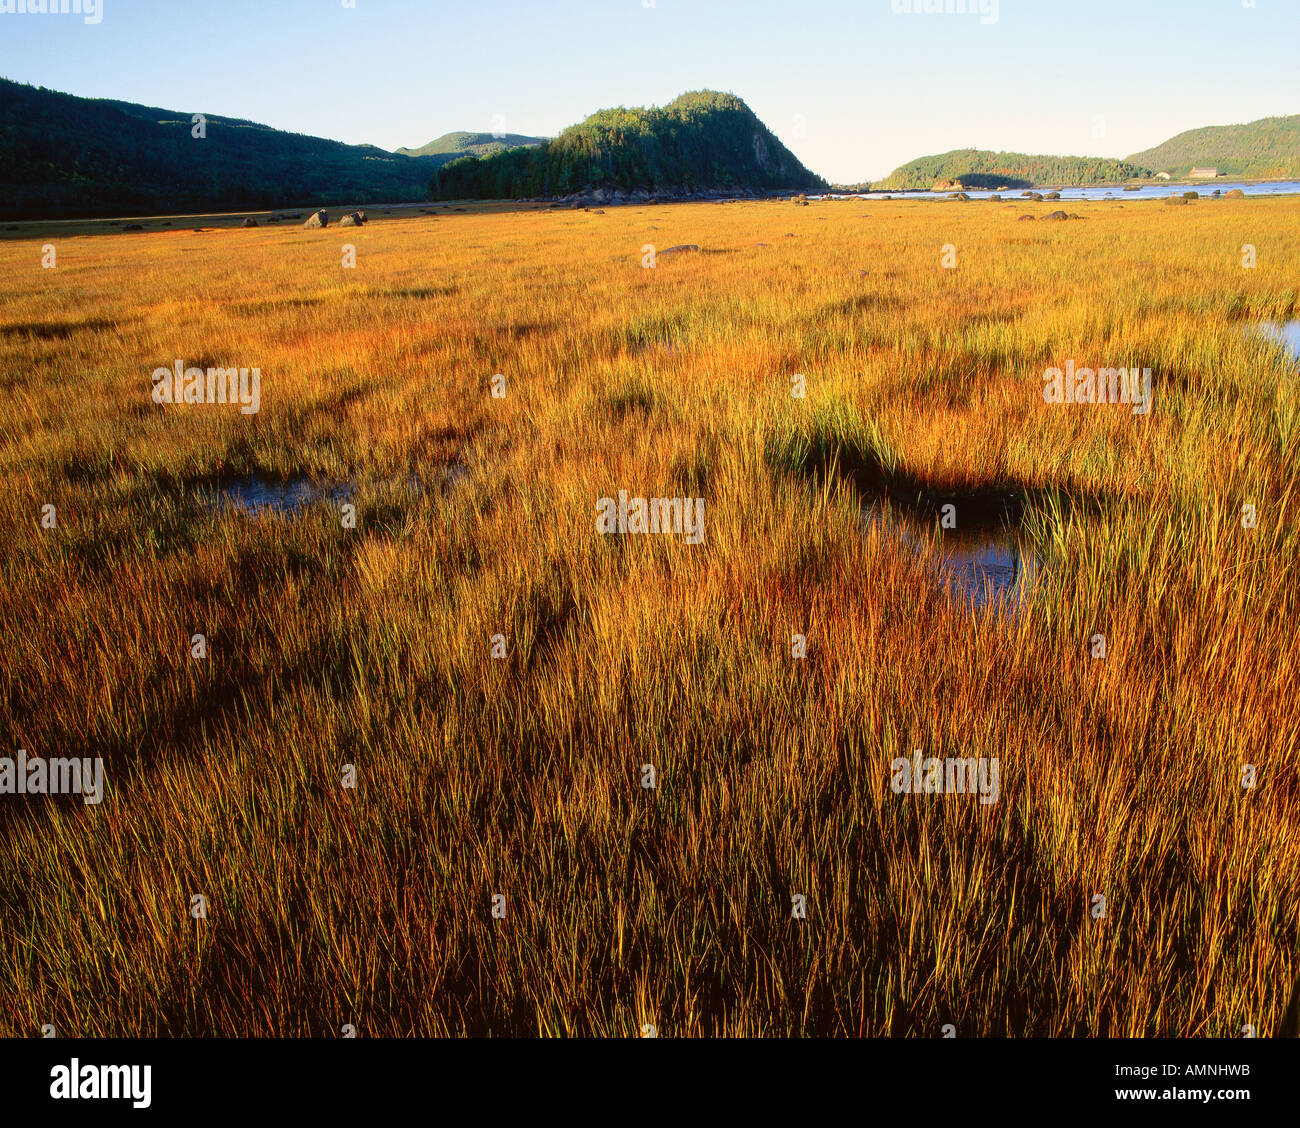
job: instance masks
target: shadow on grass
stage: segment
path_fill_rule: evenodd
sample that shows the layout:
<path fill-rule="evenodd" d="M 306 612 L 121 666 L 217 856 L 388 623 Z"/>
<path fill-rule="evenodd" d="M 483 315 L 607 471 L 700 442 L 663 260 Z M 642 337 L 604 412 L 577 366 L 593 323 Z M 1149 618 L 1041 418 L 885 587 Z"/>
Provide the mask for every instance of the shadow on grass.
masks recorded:
<path fill-rule="evenodd" d="M 960 530 L 971 533 L 989 533 L 1018 526 L 1027 512 L 1054 507 L 1064 514 L 1100 515 L 1113 499 L 1099 491 L 1042 487 L 1011 475 L 987 483 L 944 485 L 907 469 L 877 436 L 866 434 L 860 439 L 823 433 L 801 438 L 793 437 L 770 443 L 766 452 L 769 465 L 823 488 L 829 480 L 849 483 L 867 508 L 887 505 L 915 525 L 937 524 L 947 505 L 955 506 Z"/>

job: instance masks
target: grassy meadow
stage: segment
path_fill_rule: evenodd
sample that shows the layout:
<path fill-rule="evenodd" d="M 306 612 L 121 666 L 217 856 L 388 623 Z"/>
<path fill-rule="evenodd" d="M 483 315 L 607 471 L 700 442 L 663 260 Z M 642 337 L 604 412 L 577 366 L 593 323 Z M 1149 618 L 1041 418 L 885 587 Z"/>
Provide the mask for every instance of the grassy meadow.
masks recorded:
<path fill-rule="evenodd" d="M 1039 1036 L 1276 1034 L 1300 966 L 1300 515 L 1300 376 L 1251 325 L 1300 316 L 1300 199 L 1198 201 L 1179 208 L 1154 202 L 1066 203 L 1081 221 L 1019 223 L 1058 205 L 947 200 L 705 203 L 548 212 L 471 207 L 315 231 L 296 226 L 53 235 L 34 224 L 0 242 L 0 755 L 104 757 L 106 798 L 0 796 L 0 1034 L 334 1036 L 349 1022 L 363 1035 L 786 1035 Z M 1043 566 L 1022 605 L 973 610 L 861 512 L 882 480 L 897 497 L 1013 498 Z M 175 362 L 261 368 L 261 409 L 152 403 L 150 372 Z M 1152 368 L 1154 408 L 1044 404 L 1042 372 L 1065 364 Z M 215 485 L 250 477 L 353 484 L 356 528 L 330 502 L 259 518 L 205 501 Z M 705 537 L 597 535 L 597 498 L 628 494 L 705 498 Z M 891 760 L 923 755 L 999 757 L 1000 799 L 893 794 Z M 700 252 L 642 257 L 680 243 Z"/>

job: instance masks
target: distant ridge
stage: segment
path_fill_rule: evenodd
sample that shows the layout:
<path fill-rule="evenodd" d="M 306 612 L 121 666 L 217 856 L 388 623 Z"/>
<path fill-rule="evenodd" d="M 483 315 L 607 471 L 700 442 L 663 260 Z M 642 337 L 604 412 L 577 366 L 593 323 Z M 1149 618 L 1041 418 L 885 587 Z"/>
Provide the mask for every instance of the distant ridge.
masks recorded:
<path fill-rule="evenodd" d="M 1064 187 L 1115 182 L 1150 177 L 1151 170 L 1131 160 L 1127 162 L 1108 158 L 1044 156 L 1019 153 L 965 149 L 916 159 L 900 167 L 883 180 L 872 184 L 876 190 L 894 191 L 948 187 L 987 188 L 1006 187 L 1020 189 L 1048 185 Z"/>
<path fill-rule="evenodd" d="M 1300 178 L 1300 114 L 1259 119 L 1246 124 L 1204 127 L 1181 133 L 1160 145 L 1130 156 L 1129 161 L 1169 173 L 1173 177 L 1184 178 L 1193 167 L 1215 167 L 1221 175 L 1256 178 Z"/>
<path fill-rule="evenodd" d="M 1122 159 L 1041 155 L 966 149 L 918 158 L 897 168 L 886 178 L 868 186 L 883 191 L 966 187 L 970 188 L 1076 186 L 1150 178 L 1161 171 L 1181 180 L 1195 167 L 1214 167 L 1220 175 L 1256 178 L 1300 178 L 1300 115 L 1263 118 L 1243 125 L 1213 126 L 1186 131 L 1155 147 Z"/>
<path fill-rule="evenodd" d="M 461 157 L 438 169 L 429 185 L 432 198 L 513 198 L 568 195 L 596 190 L 655 193 L 758 192 L 776 190 L 819 190 L 827 184 L 803 166 L 738 96 L 713 91 L 686 93 L 664 107 L 604 109 L 562 132 L 556 139 L 531 148 L 516 148 L 484 158 Z"/>
<path fill-rule="evenodd" d="M 441 158 L 441 164 L 465 155 L 484 157 L 516 147 L 534 147 L 545 143 L 549 139 L 509 133 L 498 134 L 459 131 L 446 134 L 417 149 L 401 147 L 395 150 L 397 154 L 409 157 L 430 157 Z"/>

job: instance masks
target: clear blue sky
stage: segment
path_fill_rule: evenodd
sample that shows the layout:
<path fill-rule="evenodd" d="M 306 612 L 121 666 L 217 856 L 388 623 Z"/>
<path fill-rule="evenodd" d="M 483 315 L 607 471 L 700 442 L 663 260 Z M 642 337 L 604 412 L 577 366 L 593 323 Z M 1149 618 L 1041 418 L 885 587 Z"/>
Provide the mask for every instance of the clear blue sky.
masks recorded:
<path fill-rule="evenodd" d="M 414 147 L 453 129 L 490 131 L 501 114 L 507 131 L 550 136 L 602 106 L 663 104 L 684 91 L 706 87 L 734 92 L 814 171 L 842 183 L 877 177 L 915 156 L 969 146 L 1045 153 L 1125 156 L 1189 128 L 1300 112 L 1300 0 L 1174 0 L 997 0 L 997 20 L 985 23 L 978 14 L 895 14 L 889 0 L 653 0 L 516 0 L 358 0 L 348 9 L 341 0 L 102 0 L 102 21 L 91 26 L 75 15 L 0 14 L 0 75 L 72 93 L 252 119 L 271 126 L 356 143 Z"/>

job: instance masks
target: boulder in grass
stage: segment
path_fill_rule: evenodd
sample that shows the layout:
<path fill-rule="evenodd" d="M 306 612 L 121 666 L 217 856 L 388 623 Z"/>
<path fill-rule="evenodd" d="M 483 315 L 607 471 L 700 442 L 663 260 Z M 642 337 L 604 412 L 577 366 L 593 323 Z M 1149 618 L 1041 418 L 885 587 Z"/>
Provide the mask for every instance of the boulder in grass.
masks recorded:
<path fill-rule="evenodd" d="M 1063 211 L 1058 210 L 1047 214 L 1041 218 L 1045 220 L 1060 221 L 1065 221 L 1070 218 L 1068 214 Z"/>
<path fill-rule="evenodd" d="M 1055 191 L 1052 191 L 1045 194 L 1043 198 L 1050 201 L 1059 200 L 1061 197 L 1059 192 Z"/>
<path fill-rule="evenodd" d="M 700 246 L 692 244 L 683 244 L 670 247 L 657 253 L 661 256 L 675 253 L 694 252 L 700 252 Z"/>
<path fill-rule="evenodd" d="M 313 213 L 303 224 L 304 228 L 323 228 L 327 227 L 329 218 L 326 210 L 322 209 Z"/>
<path fill-rule="evenodd" d="M 1018 221 L 1022 222 L 1025 221 L 1035 221 L 1035 216 L 1026 214 L 1019 217 Z"/>
<path fill-rule="evenodd" d="M 363 212 L 355 211 L 346 214 L 339 219 L 339 226 L 343 227 L 348 226 L 362 226 L 366 221 Z"/>
<path fill-rule="evenodd" d="M 249 217 L 244 219 L 241 226 L 245 228 L 255 228 L 259 226 L 258 221 L 251 217 Z"/>

